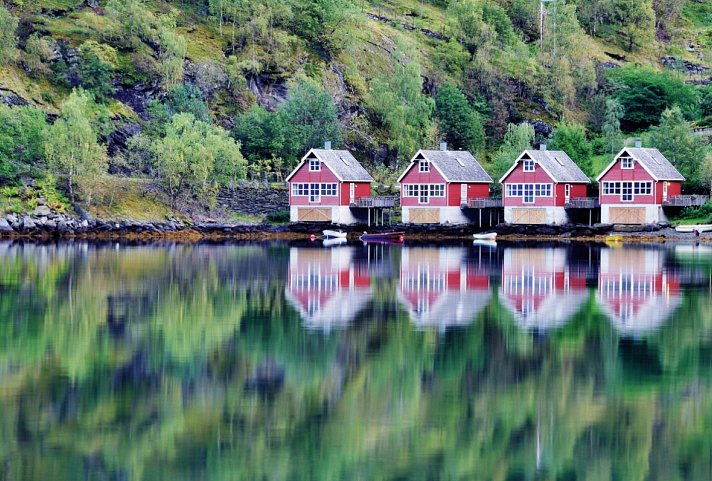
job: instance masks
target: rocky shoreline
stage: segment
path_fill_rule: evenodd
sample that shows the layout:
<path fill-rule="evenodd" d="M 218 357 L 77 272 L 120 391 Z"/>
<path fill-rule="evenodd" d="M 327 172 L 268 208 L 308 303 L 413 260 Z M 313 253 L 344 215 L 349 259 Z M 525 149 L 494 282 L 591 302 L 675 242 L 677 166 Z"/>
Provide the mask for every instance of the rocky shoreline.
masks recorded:
<path fill-rule="evenodd" d="M 473 233 L 481 231 L 493 231 L 498 233 L 498 239 L 512 241 L 523 240 L 565 240 L 598 241 L 605 240 L 610 234 L 617 234 L 630 241 L 670 241 L 677 240 L 700 241 L 712 241 L 712 234 L 703 234 L 698 237 L 693 234 L 680 234 L 667 224 L 638 226 L 618 225 L 580 225 L 546 226 L 500 224 L 489 229 L 478 229 L 469 225 L 445 226 L 437 225 L 349 226 L 339 226 L 324 224 L 299 223 L 283 225 L 257 224 L 191 223 L 175 219 L 164 222 L 108 221 L 91 218 L 87 215 L 77 216 L 53 212 L 45 206 L 39 206 L 34 212 L 21 215 L 9 214 L 0 218 L 0 238 L 50 239 L 125 240 L 166 240 L 193 242 L 203 240 L 288 240 L 305 239 L 312 235 L 319 236 L 324 228 L 343 229 L 349 232 L 349 238 L 356 239 L 363 231 L 378 232 L 397 230 L 405 232 L 406 238 L 413 240 L 470 239 Z"/>

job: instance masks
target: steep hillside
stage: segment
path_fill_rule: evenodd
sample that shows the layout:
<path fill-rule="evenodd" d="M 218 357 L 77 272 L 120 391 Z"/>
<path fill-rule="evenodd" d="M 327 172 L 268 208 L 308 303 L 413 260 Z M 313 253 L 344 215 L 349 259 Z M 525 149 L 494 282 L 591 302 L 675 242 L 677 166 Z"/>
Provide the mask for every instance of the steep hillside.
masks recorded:
<path fill-rule="evenodd" d="M 707 1 L 558 0 L 546 3 L 543 42 L 539 28 L 540 3 L 535 0 L 174 0 L 39 0 L 34 2 L 10 0 L 0 21 L 4 31 L 0 91 L 5 105 L 30 105 L 48 114 L 48 125 L 67 115 L 62 108 L 72 91 L 85 90 L 94 98 L 89 104 L 100 160 L 96 166 L 71 172 L 59 156 L 40 152 L 32 158 L 18 158 L 7 145 L 0 184 L 15 185 L 19 179 L 49 171 L 78 181 L 77 198 L 101 203 L 101 196 L 91 192 L 97 180 L 81 179 L 83 171 L 156 180 L 173 203 L 210 195 L 219 185 L 265 173 L 277 182 L 307 148 L 329 139 L 352 150 L 387 182 L 417 149 L 445 138 L 453 147 L 474 150 L 496 174 L 520 146 L 548 138 L 561 147 L 567 139 L 552 133 L 561 122 L 584 130 L 591 147 L 577 162 L 590 163 L 592 156 L 605 154 L 631 134 L 653 127 L 664 109 L 680 103 L 687 123 L 711 125 L 712 97 L 708 83 L 712 61 L 712 7 Z M 170 175 L 183 176 L 159 154 L 184 139 L 188 124 L 204 140 L 213 135 L 222 140 L 220 152 L 210 152 L 206 178 L 171 186 Z M 643 94 L 632 92 L 651 77 L 655 80 Z M 653 92 L 655 105 L 640 102 Z M 175 115 L 193 116 L 181 125 Z M 640 110 L 648 114 L 643 120 L 632 118 Z M 518 129 L 523 121 L 534 128 Z"/>

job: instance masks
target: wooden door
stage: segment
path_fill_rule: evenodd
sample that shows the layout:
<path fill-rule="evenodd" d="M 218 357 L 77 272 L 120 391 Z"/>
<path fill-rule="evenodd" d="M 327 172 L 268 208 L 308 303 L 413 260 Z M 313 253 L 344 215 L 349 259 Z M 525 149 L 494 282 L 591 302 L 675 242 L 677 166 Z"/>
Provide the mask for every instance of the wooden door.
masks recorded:
<path fill-rule="evenodd" d="M 312 208 L 298 208 L 298 222 L 331 222 L 331 208 L 319 208 L 316 207 Z"/>
<path fill-rule="evenodd" d="M 546 208 L 514 208 L 512 211 L 512 224 L 546 224 Z"/>
<path fill-rule="evenodd" d="M 440 223 L 440 210 L 436 208 L 425 208 L 421 209 L 410 209 L 410 222 L 417 224 L 433 224 Z"/>
<path fill-rule="evenodd" d="M 613 224 L 645 224 L 645 207 L 609 207 L 609 221 Z"/>

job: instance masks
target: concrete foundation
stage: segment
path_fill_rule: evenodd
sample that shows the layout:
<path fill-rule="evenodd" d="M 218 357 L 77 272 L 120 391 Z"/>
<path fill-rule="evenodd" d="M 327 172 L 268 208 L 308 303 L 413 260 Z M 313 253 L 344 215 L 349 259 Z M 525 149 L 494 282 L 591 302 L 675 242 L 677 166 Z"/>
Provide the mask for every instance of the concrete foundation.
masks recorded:
<path fill-rule="evenodd" d="M 366 219 L 360 219 L 356 216 L 354 211 L 348 206 L 290 206 L 290 222 L 298 222 L 302 221 L 311 222 L 330 222 L 336 224 L 350 225 L 351 224 L 363 223 Z M 316 209 L 323 210 L 330 213 L 330 219 L 316 220 L 311 219 L 307 220 L 300 218 L 300 209 Z"/>

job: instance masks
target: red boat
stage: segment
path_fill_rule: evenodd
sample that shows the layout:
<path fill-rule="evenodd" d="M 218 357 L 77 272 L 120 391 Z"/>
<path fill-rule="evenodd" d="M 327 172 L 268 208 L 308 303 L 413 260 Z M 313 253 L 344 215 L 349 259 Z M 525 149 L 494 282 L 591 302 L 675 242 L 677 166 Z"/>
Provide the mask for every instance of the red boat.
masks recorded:
<path fill-rule="evenodd" d="M 404 232 L 396 232 L 374 233 L 369 233 L 365 232 L 360 236 L 360 240 L 364 242 L 371 242 L 378 241 L 383 242 L 400 243 L 404 243 Z"/>

